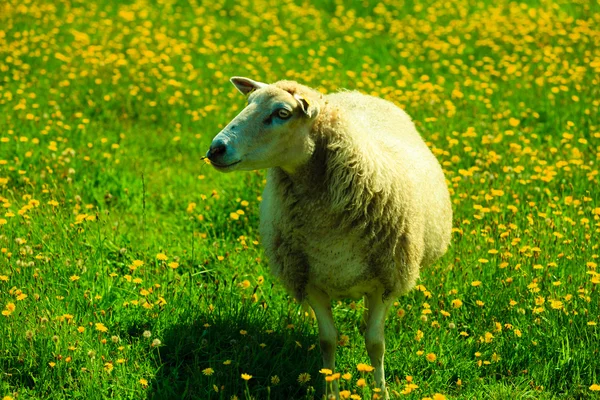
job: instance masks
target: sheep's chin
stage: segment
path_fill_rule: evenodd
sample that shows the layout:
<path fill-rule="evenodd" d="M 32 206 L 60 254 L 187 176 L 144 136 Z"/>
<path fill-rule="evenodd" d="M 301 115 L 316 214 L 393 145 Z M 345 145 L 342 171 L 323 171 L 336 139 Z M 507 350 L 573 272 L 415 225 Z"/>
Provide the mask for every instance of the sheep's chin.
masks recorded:
<path fill-rule="evenodd" d="M 211 162 L 211 165 L 217 170 L 221 172 L 231 172 L 238 169 L 242 160 L 239 160 L 232 163 L 225 165 L 216 164 L 213 162 Z"/>

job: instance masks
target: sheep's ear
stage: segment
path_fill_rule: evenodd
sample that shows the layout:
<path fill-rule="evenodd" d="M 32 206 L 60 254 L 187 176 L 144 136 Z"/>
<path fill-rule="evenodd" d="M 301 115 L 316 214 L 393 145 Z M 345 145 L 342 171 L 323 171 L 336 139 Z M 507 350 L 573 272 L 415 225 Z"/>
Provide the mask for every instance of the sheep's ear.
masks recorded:
<path fill-rule="evenodd" d="M 297 93 L 293 95 L 296 100 L 298 101 L 299 105 L 302 110 L 304 114 L 310 118 L 313 118 L 317 113 L 317 107 L 309 102 L 309 101 Z"/>
<path fill-rule="evenodd" d="M 267 84 L 260 82 L 255 81 L 251 79 L 243 77 L 232 77 L 230 80 L 231 82 L 242 94 L 247 95 L 256 90 L 268 86 Z"/>

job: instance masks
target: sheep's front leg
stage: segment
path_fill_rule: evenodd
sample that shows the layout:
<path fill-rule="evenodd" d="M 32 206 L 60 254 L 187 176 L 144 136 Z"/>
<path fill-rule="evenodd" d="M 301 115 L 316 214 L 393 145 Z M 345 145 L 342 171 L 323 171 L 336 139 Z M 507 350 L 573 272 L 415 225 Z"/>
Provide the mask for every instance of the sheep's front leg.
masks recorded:
<path fill-rule="evenodd" d="M 337 344 L 337 331 L 335 326 L 331 308 L 331 300 L 329 296 L 321 290 L 312 287 L 307 289 L 307 301 L 314 311 L 318 323 L 319 331 L 320 344 L 323 360 L 323 367 L 335 373 L 335 355 Z M 329 384 L 326 384 L 326 389 L 327 399 L 332 398 L 339 399 L 339 394 L 338 381 L 332 382 L 331 389 Z"/>
<path fill-rule="evenodd" d="M 383 399 L 390 399 L 385 384 L 384 359 L 385 345 L 384 328 L 387 311 L 392 302 L 391 300 L 384 300 L 380 291 L 376 293 L 365 296 L 369 307 L 365 335 L 366 348 L 371 361 L 371 365 L 375 368 L 374 375 L 376 386 L 381 389 Z"/>

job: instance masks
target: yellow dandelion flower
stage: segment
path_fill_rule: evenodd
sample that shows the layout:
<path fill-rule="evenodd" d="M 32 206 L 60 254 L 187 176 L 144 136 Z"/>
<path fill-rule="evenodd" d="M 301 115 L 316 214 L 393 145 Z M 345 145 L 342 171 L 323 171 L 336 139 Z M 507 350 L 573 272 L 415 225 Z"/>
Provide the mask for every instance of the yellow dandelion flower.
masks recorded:
<path fill-rule="evenodd" d="M 319 373 L 326 375 L 330 375 L 334 372 L 330 369 L 322 368 L 323 369 L 319 370 Z"/>
<path fill-rule="evenodd" d="M 374 367 L 371 366 L 366 364 L 360 363 L 357 366 L 357 370 L 361 372 L 370 372 L 374 370 Z"/>
<path fill-rule="evenodd" d="M 339 394 L 341 399 L 349 399 L 351 395 L 351 392 L 348 390 L 343 390 L 339 392 Z"/>
<path fill-rule="evenodd" d="M 350 373 L 346 373 L 341 376 L 344 380 L 350 380 L 352 378 L 352 374 Z"/>
<path fill-rule="evenodd" d="M 140 384 L 145 387 L 148 386 L 148 381 L 146 379 L 142 378 L 140 378 L 139 381 Z"/>
<path fill-rule="evenodd" d="M 95 329 L 101 332 L 107 332 L 108 330 L 108 328 L 102 323 L 96 323 L 95 325 Z"/>
<path fill-rule="evenodd" d="M 325 377 L 325 379 L 327 382 L 331 382 L 340 378 L 340 373 L 335 373 L 331 375 Z"/>
<path fill-rule="evenodd" d="M 214 371 L 213 369 L 209 367 L 210 368 L 205 368 L 202 372 L 205 376 L 209 376 L 213 375 Z"/>
<path fill-rule="evenodd" d="M 426 359 L 431 362 L 434 362 L 437 358 L 437 356 L 433 353 L 429 353 L 426 355 Z"/>
<path fill-rule="evenodd" d="M 252 377 L 253 376 L 246 373 L 242 373 L 241 376 L 242 379 L 246 381 L 249 381 Z"/>
<path fill-rule="evenodd" d="M 168 257 L 163 253 L 159 253 L 156 255 L 156 259 L 160 261 L 164 261 L 168 260 Z"/>
<path fill-rule="evenodd" d="M 589 388 L 591 391 L 600 391 L 600 385 L 596 384 L 592 384 Z"/>
<path fill-rule="evenodd" d="M 298 377 L 297 381 L 301 384 L 304 384 L 310 381 L 311 377 L 310 374 L 306 373 L 301 373 Z"/>
<path fill-rule="evenodd" d="M 458 308 L 462 306 L 463 304 L 463 302 L 459 299 L 453 299 L 451 303 L 453 308 Z"/>
<path fill-rule="evenodd" d="M 364 387 L 366 386 L 366 382 L 364 378 L 360 378 L 356 383 L 357 386 L 360 387 Z"/>
<path fill-rule="evenodd" d="M 167 265 L 172 269 L 177 269 L 179 267 L 179 263 L 175 262 L 171 262 Z"/>
<path fill-rule="evenodd" d="M 74 282 L 80 279 L 81 278 L 77 275 L 72 275 L 69 279 L 73 282 Z"/>

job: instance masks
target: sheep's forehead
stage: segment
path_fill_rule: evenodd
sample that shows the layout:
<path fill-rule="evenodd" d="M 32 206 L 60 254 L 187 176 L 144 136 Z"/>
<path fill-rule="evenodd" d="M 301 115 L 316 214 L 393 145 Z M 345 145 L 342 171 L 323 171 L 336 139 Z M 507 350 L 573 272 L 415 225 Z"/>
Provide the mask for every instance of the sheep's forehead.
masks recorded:
<path fill-rule="evenodd" d="M 291 105 L 295 103 L 294 97 L 288 92 L 279 88 L 273 86 L 269 86 L 258 90 L 251 94 L 248 99 L 249 104 L 255 104 L 259 106 L 259 108 L 268 108 L 275 104 L 286 103 Z"/>

